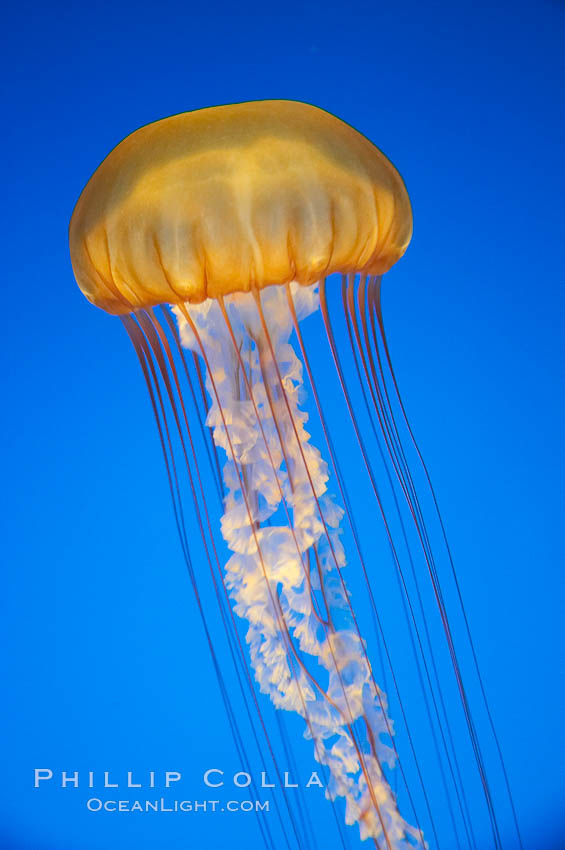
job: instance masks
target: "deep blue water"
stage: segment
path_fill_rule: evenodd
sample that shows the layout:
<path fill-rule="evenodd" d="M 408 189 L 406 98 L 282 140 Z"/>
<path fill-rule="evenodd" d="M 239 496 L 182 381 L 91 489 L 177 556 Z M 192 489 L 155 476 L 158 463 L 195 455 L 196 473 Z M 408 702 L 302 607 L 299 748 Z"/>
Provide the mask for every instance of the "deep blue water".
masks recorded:
<path fill-rule="evenodd" d="M 384 282 L 385 319 L 399 382 L 442 507 L 527 850 L 557 850 L 565 845 L 563 811 L 562 633 L 563 607 L 563 213 L 563 44 L 565 7 L 561 2 L 437 3 L 257 4 L 103 3 L 22 3 L 8 10 L 4 51 L 3 214 L 4 473 L 3 544 L 4 745 L 0 847 L 12 850 L 102 850 L 262 848 L 252 813 L 88 813 L 88 788 L 60 787 L 61 771 L 104 774 L 146 782 L 149 772 L 181 771 L 177 799 L 210 800 L 201 780 L 204 769 L 221 768 L 228 779 L 240 769 L 180 553 L 155 428 L 139 369 L 122 325 L 86 303 L 72 279 L 66 228 L 80 190 L 105 153 L 136 127 L 173 113 L 248 99 L 293 98 L 325 107 L 365 133 L 397 164 L 414 204 L 414 238 L 407 254 Z M 316 788 L 303 792 L 323 850 L 338 848 L 331 810 Z M 298 722 L 288 722 L 288 735 L 296 744 L 296 773 L 305 778 L 315 766 Z M 500 778 L 493 767 L 503 847 L 517 846 Z M 491 847 L 480 797 L 470 790 L 480 850 Z M 444 850 L 454 849 L 446 809 L 439 805 L 437 817 Z M 53 769 L 54 780 L 34 790 L 34 768 Z M 372 538 L 372 518 L 360 507 L 359 522 L 366 539 Z M 99 795 L 128 800 L 127 788 Z M 358 577 L 351 575 L 352 593 L 363 596 Z M 351 850 L 361 846 L 352 828 L 348 839 Z M 346 466 L 350 449 L 346 440 L 340 448 Z M 222 800 L 241 796 L 228 786 Z"/>

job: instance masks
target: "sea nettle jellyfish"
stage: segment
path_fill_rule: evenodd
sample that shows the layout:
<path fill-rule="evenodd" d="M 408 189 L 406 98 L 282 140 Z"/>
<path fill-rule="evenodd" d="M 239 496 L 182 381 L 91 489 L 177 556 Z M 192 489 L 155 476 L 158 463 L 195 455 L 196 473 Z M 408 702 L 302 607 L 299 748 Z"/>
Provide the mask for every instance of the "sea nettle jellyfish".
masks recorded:
<path fill-rule="evenodd" d="M 71 262 L 81 290 L 92 303 L 122 319 L 141 363 L 157 424 L 183 550 L 238 750 L 245 749 L 219 658 L 198 589 L 202 573 L 209 569 L 234 663 L 264 751 L 277 762 L 263 717 L 265 693 L 277 710 L 299 714 L 332 801 L 345 800 L 345 819 L 382 850 L 441 846 L 436 807 L 446 808 L 456 842 L 450 837 L 444 846 L 477 846 L 467 784 L 435 660 L 435 635 L 424 613 L 422 583 L 430 583 L 490 823 L 493 847 L 502 844 L 483 757 L 465 688 L 418 490 L 408 461 L 415 448 L 394 377 L 381 314 L 381 278 L 405 252 L 412 233 L 411 205 L 401 177 L 384 155 L 356 130 L 321 109 L 297 102 L 267 101 L 216 107 L 170 117 L 137 130 L 114 149 L 91 177 L 75 208 L 70 227 Z M 397 574 L 423 695 L 419 709 L 430 727 L 437 764 L 432 784 L 439 784 L 445 801 L 439 804 L 420 764 L 385 636 L 373 582 L 381 566 L 365 553 L 378 526 L 384 532 Z M 381 655 L 413 768 L 405 770 L 397 745 L 384 682 L 376 674 L 345 582 L 344 567 L 353 560 L 364 577 Z M 306 805 L 298 813 L 289 800 L 279 813 L 288 848 L 316 846 Z M 352 501 L 354 457 L 374 499 L 371 528 L 358 527 Z M 340 409 L 352 435 L 346 450 L 334 441 L 328 422 L 329 406 Z M 202 563 L 192 560 L 189 522 L 195 522 L 203 538 Z M 324 404 L 312 364 L 324 345 Z M 265 818 L 259 825 L 267 848 L 276 843 Z M 423 567 L 410 555 L 408 575 L 400 549 L 419 551 Z M 342 332 L 337 335 L 331 303 L 338 302 Z M 245 622 L 245 641 L 240 638 L 238 618 Z M 194 507 L 189 521 L 185 493 Z M 394 499 L 380 496 L 385 484 Z M 338 840 L 348 845 L 341 825 Z"/>

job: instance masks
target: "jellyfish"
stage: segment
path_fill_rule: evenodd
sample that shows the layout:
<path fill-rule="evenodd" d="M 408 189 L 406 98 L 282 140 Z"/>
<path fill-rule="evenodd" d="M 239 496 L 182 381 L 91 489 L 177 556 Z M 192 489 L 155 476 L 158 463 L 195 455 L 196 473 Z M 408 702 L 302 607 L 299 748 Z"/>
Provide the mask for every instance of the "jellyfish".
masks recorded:
<path fill-rule="evenodd" d="M 425 834 L 408 787 L 407 812 L 401 810 L 391 777 L 397 772 L 406 783 L 384 686 L 375 673 L 346 582 L 346 567 L 353 559 L 362 570 L 371 604 L 376 609 L 370 574 L 377 568 L 364 555 L 366 531 L 358 528 L 340 450 L 333 439 L 313 366 L 309 323 L 320 323 L 314 346 L 325 346 L 325 368 L 337 382 L 331 404 L 340 404 L 352 430 L 375 500 L 375 522 L 383 526 L 396 562 L 398 549 L 380 494 L 381 483 L 350 383 L 357 380 L 366 414 L 423 554 L 437 602 L 486 798 L 497 848 L 500 840 L 480 747 L 477 741 L 420 504 L 400 430 L 409 429 L 395 379 L 382 318 L 381 279 L 404 254 L 412 234 L 411 204 L 401 176 L 384 154 L 355 129 L 324 110 L 303 103 L 280 100 L 227 105 L 176 115 L 142 127 L 122 141 L 104 160 L 81 193 L 70 222 L 71 259 L 76 280 L 89 302 L 121 318 L 138 354 L 158 428 L 180 538 L 223 697 L 230 704 L 198 586 L 201 569 L 209 568 L 233 656 L 263 729 L 261 700 L 268 696 L 276 711 L 299 715 L 315 761 L 325 770 L 327 798 L 345 805 L 345 821 L 382 850 L 439 846 L 424 780 L 419 776 L 430 827 Z M 473 847 L 473 823 L 452 747 L 444 739 L 441 757 L 448 763 L 457 799 L 454 826 Z M 347 367 L 330 305 L 335 294 L 340 301 L 350 353 Z M 186 496 L 203 544 L 203 563 L 193 562 Z M 295 847 L 309 846 L 294 823 Z M 449 720 L 434 701 L 440 728 Z M 261 827 L 267 847 L 273 845 L 266 826 Z M 244 641 L 240 640 L 237 621 L 245 623 Z M 229 714 L 236 738 L 238 719 Z M 420 639 L 416 616 L 411 624 Z"/>

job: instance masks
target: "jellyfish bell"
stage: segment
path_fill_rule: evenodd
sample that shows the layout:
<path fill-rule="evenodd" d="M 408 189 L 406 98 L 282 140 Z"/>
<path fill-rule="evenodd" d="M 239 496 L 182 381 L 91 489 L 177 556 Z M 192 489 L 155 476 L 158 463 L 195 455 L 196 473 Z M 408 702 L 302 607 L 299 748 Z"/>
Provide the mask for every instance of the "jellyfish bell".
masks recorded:
<path fill-rule="evenodd" d="M 400 435 L 405 416 L 391 364 L 380 308 L 380 279 L 405 252 L 412 233 L 411 205 L 403 181 L 392 164 L 368 139 L 334 116 L 316 107 L 290 101 L 264 101 L 209 108 L 167 118 L 139 129 L 119 144 L 101 164 L 80 195 L 69 226 L 73 272 L 84 295 L 96 306 L 121 317 L 137 352 L 155 415 L 183 551 L 226 707 L 233 719 L 230 699 L 198 589 L 201 567 L 192 563 L 179 470 L 183 465 L 193 509 L 241 689 L 264 737 L 260 758 L 273 760 L 279 787 L 284 787 L 252 680 L 277 709 L 302 716 L 331 801 L 345 800 L 345 819 L 382 850 L 425 848 L 428 834 L 439 845 L 429 786 L 419 763 L 381 623 L 364 552 L 363 534 L 357 528 L 339 458 L 335 451 L 302 328 L 308 316 L 321 316 L 329 364 L 375 499 L 376 515 L 384 530 L 411 609 L 401 558 L 380 497 L 375 465 L 357 417 L 351 382 L 332 324 L 325 279 L 341 274 L 341 299 L 356 375 L 390 482 L 413 526 L 436 596 L 457 684 L 461 676 L 420 506 Z M 413 794 L 396 743 L 386 695 L 375 675 L 343 575 L 345 565 L 358 562 L 392 674 L 393 695 L 407 733 L 418 788 Z M 452 754 L 443 731 L 449 720 L 438 708 L 435 693 L 442 685 L 421 674 L 434 647 L 424 645 L 416 618 L 407 618 L 419 677 L 432 696 L 433 710 L 426 703 L 430 728 L 442 730 L 433 757 L 452 768 Z M 458 774 L 443 788 L 458 845 L 462 832 L 471 841 L 473 824 Z M 309 848 L 308 807 L 303 803 L 298 816 L 285 796 L 288 820 L 278 813 L 284 835 L 289 821 L 295 847 Z M 215 514 L 197 443 L 199 431 L 217 488 L 221 517 Z M 309 416 L 316 417 L 325 447 L 318 449 L 305 425 Z M 395 767 L 403 787 L 403 813 L 390 780 Z M 494 835 L 498 833 L 487 781 L 482 782 Z M 268 824 L 259 824 L 267 848 L 274 845 Z M 474 749 L 481 780 L 485 769 L 478 744 Z M 240 638 L 236 618 L 246 621 L 244 642 Z M 245 746 L 232 722 L 236 747 Z M 464 717 L 471 716 L 461 687 Z M 231 554 L 222 564 L 222 541 Z M 348 553 L 341 530 L 348 526 Z"/>
<path fill-rule="evenodd" d="M 409 198 L 397 170 L 372 143 L 346 123 L 316 107 L 289 101 L 263 101 L 204 109 L 167 118 L 139 129 L 119 144 L 100 165 L 81 195 L 71 218 L 70 241 L 73 269 L 80 288 L 90 301 L 109 312 L 118 314 L 163 303 L 198 302 L 221 295 L 295 281 L 307 286 L 334 272 L 375 274 L 384 274 L 404 252 L 411 238 L 412 222 Z"/>

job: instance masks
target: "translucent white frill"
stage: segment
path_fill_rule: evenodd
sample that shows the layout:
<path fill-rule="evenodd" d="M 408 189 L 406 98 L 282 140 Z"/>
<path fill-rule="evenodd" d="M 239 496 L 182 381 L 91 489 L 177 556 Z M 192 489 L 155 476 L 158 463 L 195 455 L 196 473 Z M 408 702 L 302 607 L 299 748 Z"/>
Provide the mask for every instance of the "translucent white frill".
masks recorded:
<path fill-rule="evenodd" d="M 277 708 L 299 713 L 306 722 L 305 736 L 313 740 L 316 760 L 328 768 L 327 796 L 346 798 L 346 823 L 359 823 L 361 838 L 373 837 L 391 850 L 423 846 L 420 832 L 403 820 L 381 766 L 395 767 L 396 755 L 389 743 L 393 724 L 386 716 L 386 697 L 376 686 L 352 616 L 348 596 L 339 571 L 346 564 L 339 528 L 343 513 L 327 491 L 328 468 L 304 427 L 309 415 L 299 407 L 306 395 L 303 385 L 303 367 L 290 342 L 293 323 L 285 287 L 264 288 L 260 300 L 268 331 L 267 338 L 253 294 L 231 295 L 224 300 L 235 343 L 217 300 L 184 306 L 197 330 L 198 340 L 181 309 L 173 308 L 178 320 L 182 344 L 201 355 L 203 346 L 208 364 L 206 384 L 212 403 L 207 418 L 216 445 L 227 453 L 223 476 L 227 493 L 221 531 L 232 554 L 225 567 L 227 584 L 237 614 L 248 621 L 247 641 L 256 681 Z M 317 287 L 290 286 L 299 322 L 319 308 Z"/>

